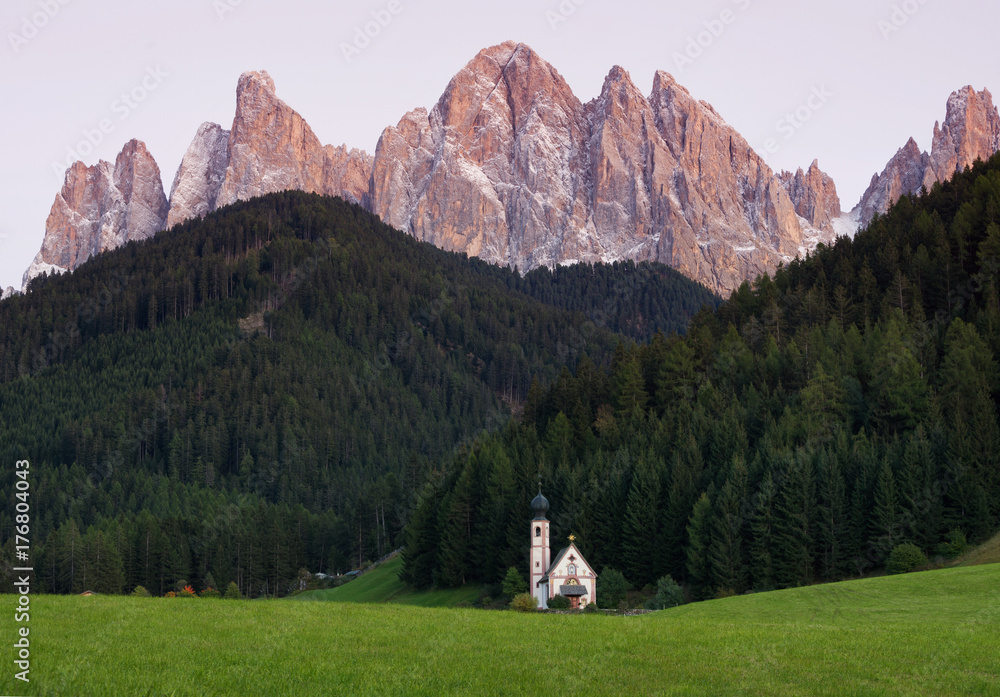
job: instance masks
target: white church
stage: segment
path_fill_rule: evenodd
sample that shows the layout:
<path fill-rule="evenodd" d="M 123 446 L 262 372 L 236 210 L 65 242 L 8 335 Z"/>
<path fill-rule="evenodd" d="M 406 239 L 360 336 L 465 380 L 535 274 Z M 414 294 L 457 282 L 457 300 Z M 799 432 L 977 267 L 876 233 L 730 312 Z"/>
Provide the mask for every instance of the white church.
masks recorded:
<path fill-rule="evenodd" d="M 540 492 L 530 504 L 535 516 L 531 522 L 530 583 L 531 594 L 538 600 L 539 609 L 548 609 L 548 601 L 557 594 L 569 598 L 571 609 L 580 609 L 596 601 L 596 574 L 576 546 L 574 535 L 569 536 L 569 546 L 564 548 L 552 560 L 549 539 L 549 522 L 546 517 L 550 504 Z"/>

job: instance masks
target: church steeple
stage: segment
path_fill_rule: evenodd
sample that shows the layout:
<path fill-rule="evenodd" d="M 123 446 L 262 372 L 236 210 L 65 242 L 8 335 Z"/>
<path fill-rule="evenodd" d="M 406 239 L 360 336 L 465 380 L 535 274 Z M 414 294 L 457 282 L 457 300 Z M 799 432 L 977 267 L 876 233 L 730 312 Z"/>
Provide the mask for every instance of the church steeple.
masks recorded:
<path fill-rule="evenodd" d="M 530 592 L 538 601 L 540 609 L 547 607 L 547 586 L 543 586 L 539 583 L 548 570 L 551 562 L 551 551 L 549 545 L 549 522 L 546 517 L 550 502 L 541 494 L 541 486 L 539 480 L 539 494 L 530 502 L 534 517 L 530 525 Z"/>

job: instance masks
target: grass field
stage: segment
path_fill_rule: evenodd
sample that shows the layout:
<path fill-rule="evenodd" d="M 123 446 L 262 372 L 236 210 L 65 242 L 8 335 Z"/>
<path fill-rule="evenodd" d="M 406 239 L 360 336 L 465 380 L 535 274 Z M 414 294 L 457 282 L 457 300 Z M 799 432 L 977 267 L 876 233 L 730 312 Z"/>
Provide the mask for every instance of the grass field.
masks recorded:
<path fill-rule="evenodd" d="M 32 601 L 32 681 L 27 690 L 13 680 L 12 663 L 4 661 L 0 694 L 89 696 L 168 695 L 486 695 L 1000 695 L 1000 565 L 987 565 L 833 584 L 701 603 L 643 616 L 556 615 L 331 602 L 253 601 L 249 602 L 111 597 L 35 597 Z M 4 612 L 0 637 L 13 637 L 12 613 Z"/>
<path fill-rule="evenodd" d="M 427 592 L 417 592 L 404 585 L 398 578 L 398 574 L 402 567 L 402 557 L 398 555 L 363 575 L 344 585 L 334 589 L 303 592 L 292 599 L 299 601 L 324 601 L 370 603 L 390 603 L 412 605 L 427 607 L 453 607 L 463 603 L 472 603 L 477 600 L 481 588 L 477 586 L 469 586 L 457 589 L 436 590 Z"/>

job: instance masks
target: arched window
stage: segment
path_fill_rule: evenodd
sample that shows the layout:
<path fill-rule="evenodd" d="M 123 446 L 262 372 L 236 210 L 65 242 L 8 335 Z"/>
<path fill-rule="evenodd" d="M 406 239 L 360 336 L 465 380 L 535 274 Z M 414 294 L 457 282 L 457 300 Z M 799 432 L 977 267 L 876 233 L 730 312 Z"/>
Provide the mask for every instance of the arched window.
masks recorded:
<path fill-rule="evenodd" d="M 572 576 L 577 574 L 577 568 L 575 564 L 569 564 L 567 568 L 567 574 Z"/>
<path fill-rule="evenodd" d="M 540 526 L 536 526 L 535 531 L 535 537 L 541 537 L 541 530 Z"/>

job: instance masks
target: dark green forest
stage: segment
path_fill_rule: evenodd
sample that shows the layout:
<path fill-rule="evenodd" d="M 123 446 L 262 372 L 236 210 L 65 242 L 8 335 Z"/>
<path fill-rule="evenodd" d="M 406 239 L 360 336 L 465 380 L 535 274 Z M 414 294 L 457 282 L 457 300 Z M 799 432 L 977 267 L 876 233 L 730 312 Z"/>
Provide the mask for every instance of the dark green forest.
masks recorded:
<path fill-rule="evenodd" d="M 480 439 L 451 458 L 451 466 L 430 478 L 407 529 L 404 576 L 413 586 L 498 583 L 509 566 L 527 572 L 528 505 L 540 475 L 550 507 L 554 548 L 572 532 L 593 566 L 618 569 L 639 589 L 670 573 L 697 598 L 849 578 L 881 569 L 894 546 L 910 541 L 932 556 L 964 537 L 974 543 L 995 532 L 1000 514 L 1000 428 L 997 421 L 998 377 L 996 352 L 1000 339 L 1000 155 L 917 197 L 906 197 L 852 240 L 845 239 L 739 288 L 725 304 L 697 314 L 686 334 L 619 344 L 609 365 L 586 356 L 551 382 L 540 377 L 529 390 L 522 419 Z"/>
<path fill-rule="evenodd" d="M 485 432 L 501 430 L 526 401 L 533 378 L 547 385 L 584 357 L 607 366 L 624 336 L 646 342 L 656 330 L 681 331 L 702 306 L 719 304 L 708 291 L 662 265 L 624 263 L 521 274 L 421 244 L 344 201 L 289 191 L 242 203 L 95 258 L 68 275 L 35 279 L 29 293 L 0 302 L 0 457 L 12 466 L 0 469 L 0 546 L 13 553 L 15 460 L 30 460 L 31 537 L 34 562 L 43 591 L 122 593 L 140 584 L 160 595 L 184 580 L 201 586 L 235 581 L 246 596 L 285 594 L 302 568 L 333 573 L 353 569 L 402 545 L 403 530 L 427 481 L 436 481 L 459 447 Z"/>

